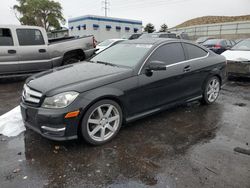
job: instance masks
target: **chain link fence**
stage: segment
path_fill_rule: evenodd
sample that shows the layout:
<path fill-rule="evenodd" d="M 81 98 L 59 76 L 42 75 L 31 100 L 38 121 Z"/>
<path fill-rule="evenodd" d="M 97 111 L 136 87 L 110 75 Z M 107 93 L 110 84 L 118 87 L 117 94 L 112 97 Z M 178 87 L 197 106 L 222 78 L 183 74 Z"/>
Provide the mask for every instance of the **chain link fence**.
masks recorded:
<path fill-rule="evenodd" d="M 184 32 L 188 34 L 190 38 L 194 40 L 200 37 L 209 36 L 213 36 L 217 38 L 226 38 L 231 39 L 246 38 L 250 38 L 250 21 L 244 21 L 240 22 L 235 22 L 221 23 L 213 24 L 199 25 L 181 28 L 172 28 L 168 30 L 172 32 L 177 32 L 179 33 Z"/>

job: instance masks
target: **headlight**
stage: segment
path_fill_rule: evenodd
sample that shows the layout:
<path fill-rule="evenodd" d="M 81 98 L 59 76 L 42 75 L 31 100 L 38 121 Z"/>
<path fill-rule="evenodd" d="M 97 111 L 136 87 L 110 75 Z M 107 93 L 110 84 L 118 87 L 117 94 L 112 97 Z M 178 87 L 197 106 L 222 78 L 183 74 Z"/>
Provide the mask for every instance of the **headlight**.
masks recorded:
<path fill-rule="evenodd" d="M 71 104 L 77 97 L 80 94 L 78 93 L 73 91 L 71 92 L 67 92 L 58 94 L 54 96 L 45 98 L 44 103 L 43 101 L 42 107 L 47 108 L 64 108 Z"/>

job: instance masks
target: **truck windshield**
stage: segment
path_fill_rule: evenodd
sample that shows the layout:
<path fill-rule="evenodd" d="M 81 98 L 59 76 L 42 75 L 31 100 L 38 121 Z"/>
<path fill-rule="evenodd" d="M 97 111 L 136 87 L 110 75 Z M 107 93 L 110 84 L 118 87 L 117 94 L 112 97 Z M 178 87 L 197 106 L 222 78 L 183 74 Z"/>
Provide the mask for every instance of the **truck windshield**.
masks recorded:
<path fill-rule="evenodd" d="M 137 65 L 139 62 L 144 56 L 150 50 L 152 46 L 151 44 L 118 44 L 106 50 L 92 58 L 90 61 L 95 62 L 105 62 L 119 66 L 133 67 Z"/>

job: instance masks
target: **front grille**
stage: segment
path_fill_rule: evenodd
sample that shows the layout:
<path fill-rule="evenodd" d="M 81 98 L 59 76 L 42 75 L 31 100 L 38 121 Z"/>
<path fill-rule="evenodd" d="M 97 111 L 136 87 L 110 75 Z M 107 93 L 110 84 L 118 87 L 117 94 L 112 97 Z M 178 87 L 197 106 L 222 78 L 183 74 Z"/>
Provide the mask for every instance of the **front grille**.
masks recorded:
<path fill-rule="evenodd" d="M 42 95 L 43 94 L 30 88 L 25 84 L 23 90 L 22 96 L 22 100 L 27 103 L 38 104 L 40 103 Z"/>

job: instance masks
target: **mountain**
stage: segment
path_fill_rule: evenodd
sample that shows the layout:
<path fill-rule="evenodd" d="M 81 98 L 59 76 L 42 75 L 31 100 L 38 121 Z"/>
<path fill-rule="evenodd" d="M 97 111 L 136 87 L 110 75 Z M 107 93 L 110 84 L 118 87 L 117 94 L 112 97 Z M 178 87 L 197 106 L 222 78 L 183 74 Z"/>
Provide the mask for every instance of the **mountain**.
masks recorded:
<path fill-rule="evenodd" d="M 199 25 L 207 24 L 222 23 L 228 22 L 245 21 L 250 21 L 250 15 L 244 15 L 240 16 L 207 16 L 195 18 L 184 22 L 184 23 L 177 25 L 176 28 L 186 27 L 190 26 Z"/>

